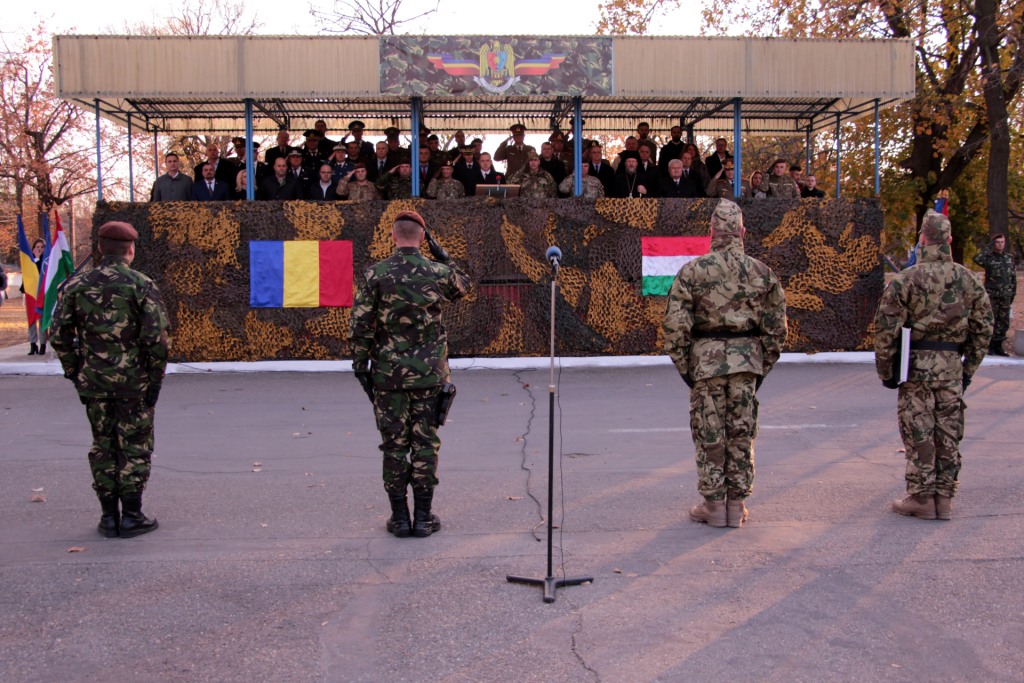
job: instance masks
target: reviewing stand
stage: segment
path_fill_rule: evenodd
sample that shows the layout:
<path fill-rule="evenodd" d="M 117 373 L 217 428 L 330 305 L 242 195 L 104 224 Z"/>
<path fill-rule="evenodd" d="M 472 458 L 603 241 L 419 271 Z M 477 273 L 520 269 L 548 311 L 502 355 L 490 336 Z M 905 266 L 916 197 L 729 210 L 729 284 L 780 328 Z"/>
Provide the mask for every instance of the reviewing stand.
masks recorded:
<path fill-rule="evenodd" d="M 553 514 L 553 477 L 554 443 L 555 380 L 554 369 L 555 339 L 555 307 L 559 261 L 562 254 L 557 247 L 553 246 L 546 251 L 546 258 L 552 263 L 553 271 L 551 286 L 550 321 L 550 356 L 549 407 L 548 495 L 547 508 L 547 572 L 544 579 L 507 575 L 507 581 L 512 582 L 543 586 L 543 602 L 552 604 L 556 598 L 555 592 L 558 587 L 573 586 L 593 581 L 593 577 L 567 578 L 553 578 L 552 544 Z"/>

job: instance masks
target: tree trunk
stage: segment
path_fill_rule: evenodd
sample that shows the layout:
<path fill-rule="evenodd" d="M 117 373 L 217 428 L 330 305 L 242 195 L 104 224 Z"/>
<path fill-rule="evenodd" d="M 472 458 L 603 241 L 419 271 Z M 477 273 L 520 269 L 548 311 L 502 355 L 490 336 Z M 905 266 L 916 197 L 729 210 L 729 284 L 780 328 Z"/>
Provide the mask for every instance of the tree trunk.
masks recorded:
<path fill-rule="evenodd" d="M 1000 46 L 1001 38 L 997 22 L 1000 0 L 976 0 L 976 29 L 982 63 L 983 91 L 988 121 L 989 147 L 987 181 L 987 203 L 990 237 L 999 234 L 1007 235 L 1009 225 L 1008 188 L 1008 173 L 1010 154 L 1009 120 L 1000 62 Z"/>

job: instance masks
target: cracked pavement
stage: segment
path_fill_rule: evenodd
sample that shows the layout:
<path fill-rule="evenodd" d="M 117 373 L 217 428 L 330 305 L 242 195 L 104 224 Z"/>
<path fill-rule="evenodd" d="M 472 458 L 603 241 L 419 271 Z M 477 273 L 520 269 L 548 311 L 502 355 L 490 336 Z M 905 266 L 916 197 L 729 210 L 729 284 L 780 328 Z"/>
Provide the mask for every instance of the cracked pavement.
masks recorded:
<path fill-rule="evenodd" d="M 388 509 L 370 406 L 350 373 L 186 374 L 168 376 L 157 412 L 155 466 L 143 509 L 161 522 L 158 532 L 133 539 L 103 539 L 93 531 L 100 511 L 89 486 L 87 422 L 69 384 L 57 377 L 0 376 L 5 441 L 0 482 L 0 679 L 14 681 L 603 681 L 1018 680 L 1024 661 L 1024 627 L 1019 582 L 1024 566 L 1022 530 L 1024 365 L 982 366 L 969 390 L 964 465 L 951 523 L 897 517 L 888 506 L 902 492 L 903 462 L 895 415 L 895 393 L 881 387 L 870 365 L 779 365 L 762 387 L 756 477 L 750 520 L 742 529 L 714 529 L 688 522 L 686 512 L 697 496 L 685 388 L 672 366 L 562 369 L 558 398 L 554 562 L 568 576 L 594 576 L 593 584 L 558 588 L 554 604 L 543 604 L 541 588 L 506 582 L 506 574 L 544 577 L 548 447 L 547 360 L 538 358 L 536 370 L 473 370 L 454 373 L 460 392 L 444 429 L 435 507 L 444 529 L 428 539 L 395 539 L 383 531 Z"/>

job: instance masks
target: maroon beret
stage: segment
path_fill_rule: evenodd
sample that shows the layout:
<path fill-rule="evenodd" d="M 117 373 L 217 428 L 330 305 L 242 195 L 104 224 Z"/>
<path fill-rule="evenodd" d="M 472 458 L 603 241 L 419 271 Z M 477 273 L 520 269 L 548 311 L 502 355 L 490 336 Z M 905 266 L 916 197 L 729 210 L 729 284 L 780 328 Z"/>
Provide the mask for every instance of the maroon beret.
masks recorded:
<path fill-rule="evenodd" d="M 425 219 L 416 211 L 402 211 L 395 217 L 394 222 L 405 221 L 409 221 L 417 223 L 424 229 L 426 229 Z"/>
<path fill-rule="evenodd" d="M 138 232 L 128 223 L 116 221 L 111 221 L 102 225 L 99 229 L 98 236 L 101 238 L 119 241 L 134 242 L 138 239 Z"/>

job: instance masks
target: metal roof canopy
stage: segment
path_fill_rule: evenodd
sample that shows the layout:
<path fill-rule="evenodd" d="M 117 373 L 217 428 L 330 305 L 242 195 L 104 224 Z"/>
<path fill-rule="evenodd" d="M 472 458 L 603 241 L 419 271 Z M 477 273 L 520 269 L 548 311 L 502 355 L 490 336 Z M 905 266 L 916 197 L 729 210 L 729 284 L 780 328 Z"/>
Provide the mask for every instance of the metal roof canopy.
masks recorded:
<path fill-rule="evenodd" d="M 328 130 L 344 130 L 351 119 L 363 119 L 371 136 L 394 124 L 409 131 L 414 117 L 436 131 L 466 130 L 467 134 L 506 133 L 511 122 L 522 122 L 532 130 L 549 130 L 556 121 L 566 129 L 576 99 L 570 96 L 462 97 L 424 97 L 417 116 L 412 115 L 411 98 L 380 94 L 378 38 L 374 37 L 276 36 L 146 37 L 104 36 L 54 36 L 57 96 L 97 109 L 104 118 L 164 133 L 237 134 L 246 129 L 246 99 L 252 104 L 252 131 L 269 134 L 283 127 L 293 130 L 309 129 L 318 118 L 329 122 Z M 806 135 L 829 129 L 915 95 L 914 45 L 908 40 L 798 40 L 763 38 L 613 37 L 615 96 L 581 98 L 585 135 L 621 135 L 646 120 L 657 133 L 679 124 L 696 134 L 727 134 L 735 131 L 734 104 L 742 103 L 741 131 L 745 134 Z"/>

